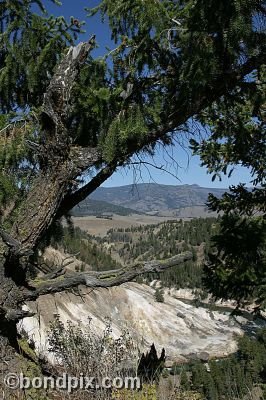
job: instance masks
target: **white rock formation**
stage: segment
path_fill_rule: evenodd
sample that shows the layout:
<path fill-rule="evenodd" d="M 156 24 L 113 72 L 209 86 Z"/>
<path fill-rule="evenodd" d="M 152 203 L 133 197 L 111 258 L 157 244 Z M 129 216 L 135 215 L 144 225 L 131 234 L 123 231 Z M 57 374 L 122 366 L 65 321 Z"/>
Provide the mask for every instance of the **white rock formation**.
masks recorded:
<path fill-rule="evenodd" d="M 199 354 L 203 352 L 209 353 L 211 357 L 221 357 L 236 351 L 236 335 L 242 335 L 241 329 L 229 321 L 229 316 L 216 312 L 210 312 L 203 308 L 196 308 L 172 297 L 165 293 L 165 303 L 157 303 L 154 298 L 154 289 L 148 286 L 135 283 L 130 283 L 110 289 L 103 289 L 91 290 L 80 287 L 81 297 L 70 293 L 65 293 L 44 296 L 35 303 L 28 303 L 29 309 L 37 312 L 36 317 L 24 319 L 20 324 L 20 328 L 25 330 L 34 341 L 39 352 L 47 354 L 47 330 L 49 326 L 49 322 L 53 320 L 55 314 L 59 314 L 63 322 L 70 320 L 75 323 L 80 323 L 81 327 L 85 328 L 89 318 L 92 318 L 93 329 L 102 331 L 105 325 L 105 317 L 111 318 L 114 336 L 120 336 L 122 329 L 127 327 L 142 351 L 147 349 L 153 342 L 160 351 L 164 346 L 168 360 L 181 361 L 193 353 Z"/>

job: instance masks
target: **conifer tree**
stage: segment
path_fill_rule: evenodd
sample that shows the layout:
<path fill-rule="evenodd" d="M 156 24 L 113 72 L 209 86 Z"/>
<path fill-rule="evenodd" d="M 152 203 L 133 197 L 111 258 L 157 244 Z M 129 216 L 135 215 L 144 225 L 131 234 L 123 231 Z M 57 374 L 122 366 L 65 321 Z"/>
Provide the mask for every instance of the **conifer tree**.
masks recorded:
<path fill-rule="evenodd" d="M 155 290 L 154 297 L 156 302 L 163 303 L 164 301 L 164 297 L 163 290 L 158 288 Z"/>

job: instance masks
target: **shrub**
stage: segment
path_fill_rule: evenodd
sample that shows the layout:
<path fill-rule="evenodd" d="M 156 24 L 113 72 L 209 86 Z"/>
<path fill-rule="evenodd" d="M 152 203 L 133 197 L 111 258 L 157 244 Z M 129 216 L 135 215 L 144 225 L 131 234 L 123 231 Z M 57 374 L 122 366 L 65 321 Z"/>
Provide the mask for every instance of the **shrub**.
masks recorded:
<path fill-rule="evenodd" d="M 137 368 L 138 350 L 128 332 L 124 330 L 119 338 L 115 339 L 112 334 L 111 322 L 107 319 L 105 321 L 105 326 L 103 330 L 100 334 L 95 333 L 92 326 L 92 321 L 89 320 L 87 327 L 83 330 L 69 321 L 64 325 L 57 315 L 55 320 L 51 323 L 48 336 L 49 346 L 49 351 L 55 356 L 57 367 L 62 373 L 62 369 L 71 376 L 78 377 L 82 374 L 86 377 L 94 377 L 96 383 L 100 383 L 103 378 L 107 377 L 112 380 L 117 377 L 135 376 Z M 102 389 L 92 393 L 84 393 L 86 399 L 111 399 L 112 394 L 110 390 Z"/>

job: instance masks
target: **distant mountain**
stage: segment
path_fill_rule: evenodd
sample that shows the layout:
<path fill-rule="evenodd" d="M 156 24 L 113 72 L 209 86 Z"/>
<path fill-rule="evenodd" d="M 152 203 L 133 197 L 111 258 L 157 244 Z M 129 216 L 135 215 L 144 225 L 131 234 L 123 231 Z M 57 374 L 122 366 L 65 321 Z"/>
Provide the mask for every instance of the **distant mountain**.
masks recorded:
<path fill-rule="evenodd" d="M 133 214 L 142 214 L 141 212 L 131 209 L 117 205 L 112 204 L 105 201 L 97 200 L 93 200 L 88 198 L 83 201 L 77 206 L 72 209 L 71 214 L 74 216 L 88 216 L 92 215 L 95 216 L 105 214 L 114 214 L 123 216 L 127 216 Z"/>
<path fill-rule="evenodd" d="M 145 183 L 141 184 L 109 188 L 99 187 L 90 197 L 90 199 L 107 202 L 117 206 L 120 206 L 146 213 L 153 213 L 177 210 L 184 207 L 205 206 L 209 193 L 212 193 L 218 197 L 220 197 L 227 189 L 222 189 L 204 188 L 197 185 L 176 185 L 178 186 L 156 184 L 154 183 Z"/>

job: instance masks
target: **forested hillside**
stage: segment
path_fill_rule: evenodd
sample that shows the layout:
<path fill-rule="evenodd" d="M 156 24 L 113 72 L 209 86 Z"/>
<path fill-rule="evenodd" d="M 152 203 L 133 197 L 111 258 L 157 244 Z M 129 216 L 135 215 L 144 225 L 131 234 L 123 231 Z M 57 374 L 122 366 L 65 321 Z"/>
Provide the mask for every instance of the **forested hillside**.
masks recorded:
<path fill-rule="evenodd" d="M 136 210 L 117 205 L 112 204 L 102 200 L 93 200 L 88 198 L 75 207 L 71 211 L 71 215 L 76 216 L 101 215 L 107 213 L 115 214 L 119 215 L 126 216 L 133 214 L 142 214 L 142 213 Z"/>
<path fill-rule="evenodd" d="M 90 269 L 99 271 L 124 266 L 128 267 L 155 259 L 160 260 L 165 260 L 189 250 L 193 255 L 192 259 L 174 267 L 167 268 L 164 272 L 145 274 L 138 278 L 138 282 L 144 281 L 150 283 L 154 280 L 160 280 L 161 286 L 169 288 L 188 288 L 193 290 L 200 289 L 199 294 L 204 297 L 212 290 L 213 282 L 208 278 L 207 269 L 212 256 L 217 250 L 215 241 L 221 230 L 221 218 L 197 218 L 189 220 L 171 220 L 158 224 L 134 226 L 127 228 L 113 228 L 108 231 L 105 237 L 99 237 L 90 235 L 76 227 L 65 228 L 52 239 L 52 244 L 67 253 L 75 254 L 84 264 L 88 264 Z M 252 295 L 247 295 L 246 300 L 251 303 L 259 293 L 255 288 Z M 218 298 L 238 300 L 231 297 L 227 297 L 228 293 L 223 290 Z"/>
<path fill-rule="evenodd" d="M 111 229 L 104 238 L 89 235 L 78 228 L 64 228 L 60 240 L 53 238 L 52 245 L 68 253 L 77 254 L 77 258 L 84 262 L 84 269 L 89 267 L 97 271 L 110 269 L 125 265 L 129 266 L 137 262 L 158 259 L 166 259 L 189 249 L 193 254 L 193 259 L 177 267 L 171 268 L 159 275 L 155 274 L 149 274 L 137 279 L 139 283 L 150 283 L 155 279 L 160 281 L 162 287 L 183 288 L 190 288 L 201 299 L 208 294 L 203 283 L 204 273 L 204 264 L 208 259 L 208 255 L 213 249 L 212 237 L 220 232 L 220 220 L 216 218 L 168 221 L 164 223 L 138 227 Z M 171 370 L 165 370 L 160 380 L 159 388 L 168 382 L 169 397 L 175 381 L 179 383 L 175 399 L 184 400 L 192 399 L 203 400 L 261 400 L 265 398 L 266 390 L 266 343 L 265 328 L 257 332 L 253 330 L 239 340 L 238 352 L 222 360 L 192 360 L 191 363 L 174 365 Z M 154 297 L 154 301 L 164 302 L 163 293 L 157 288 Z M 154 393 L 152 399 L 157 399 L 156 391 L 160 390 L 154 386 L 149 386 L 150 393 Z M 129 395 L 125 391 L 125 396 Z"/>
<path fill-rule="evenodd" d="M 208 218 L 204 219 L 200 218 L 189 221 L 171 221 L 158 225 L 135 227 L 124 230 L 112 230 L 108 232 L 108 240 L 112 243 L 117 243 L 117 251 L 124 262 L 130 264 L 133 260 L 144 261 L 155 259 L 166 259 L 188 250 L 192 251 L 193 255 L 193 259 L 180 266 L 171 268 L 160 275 L 152 274 L 146 277 L 149 282 L 155 279 L 160 279 L 163 286 L 181 288 L 191 288 L 202 287 L 202 283 L 201 279 L 203 262 L 206 258 L 211 246 L 211 236 L 218 230 L 218 220 L 214 218 Z"/>
<path fill-rule="evenodd" d="M 174 368 L 171 372 L 180 374 L 180 378 L 181 386 L 184 392 L 188 391 L 190 392 L 194 391 L 202 395 L 198 399 L 211 400 L 232 400 L 236 399 L 257 400 L 266 399 L 266 330 L 264 329 L 251 337 L 245 336 L 239 340 L 239 348 L 237 353 L 223 360 L 217 360 L 210 362 L 207 366 L 200 362 L 194 362 L 189 365 Z M 184 397 L 179 398 L 184 400 Z"/>
<path fill-rule="evenodd" d="M 56 246 L 68 253 L 74 254 L 78 253 L 77 258 L 89 265 L 95 270 L 104 270 L 123 265 L 132 265 L 138 261 L 146 261 L 156 259 L 161 259 L 163 260 L 189 250 L 193 253 L 193 259 L 179 266 L 170 268 L 159 276 L 158 274 L 150 274 L 143 277 L 148 283 L 155 279 L 160 279 L 163 286 L 167 287 L 184 288 L 203 288 L 202 279 L 203 265 L 207 258 L 211 247 L 211 237 L 219 230 L 219 220 L 215 218 L 201 218 L 187 221 L 170 221 L 160 224 L 127 228 L 125 229 L 121 228 L 109 230 L 104 238 L 89 235 L 76 227 L 73 232 L 70 228 L 63 228 L 63 236 L 52 242 L 54 246 Z"/>

